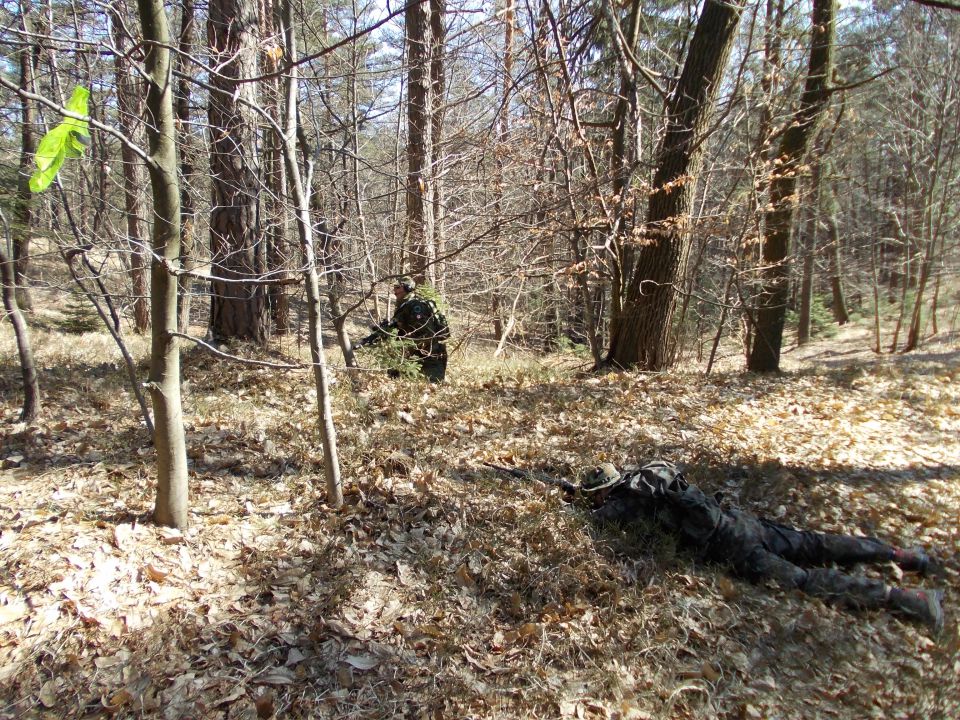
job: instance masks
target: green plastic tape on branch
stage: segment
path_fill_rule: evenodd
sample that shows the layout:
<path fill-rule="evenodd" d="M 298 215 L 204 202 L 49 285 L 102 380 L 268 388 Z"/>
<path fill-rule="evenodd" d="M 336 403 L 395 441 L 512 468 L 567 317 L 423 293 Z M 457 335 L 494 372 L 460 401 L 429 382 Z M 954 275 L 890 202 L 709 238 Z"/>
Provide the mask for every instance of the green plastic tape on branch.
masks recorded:
<path fill-rule="evenodd" d="M 30 178 L 30 188 L 33 193 L 40 193 L 47 189 L 56 177 L 67 158 L 80 158 L 89 144 L 88 121 L 66 117 L 61 123 L 44 135 L 35 154 L 35 163 L 38 168 Z M 74 89 L 72 96 L 66 105 L 67 110 L 78 115 L 87 116 L 90 93 L 86 88 L 79 86 Z"/>

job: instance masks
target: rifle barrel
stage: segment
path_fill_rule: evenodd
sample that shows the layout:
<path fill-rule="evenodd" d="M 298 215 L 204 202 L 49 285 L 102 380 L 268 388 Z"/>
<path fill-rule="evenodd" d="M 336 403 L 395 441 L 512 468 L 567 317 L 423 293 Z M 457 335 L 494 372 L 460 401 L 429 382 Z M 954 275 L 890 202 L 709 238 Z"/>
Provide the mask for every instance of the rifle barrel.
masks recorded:
<path fill-rule="evenodd" d="M 531 479 L 536 480 L 544 484 L 559 487 L 567 492 L 575 493 L 579 490 L 579 486 L 565 479 L 553 477 L 545 474 L 533 471 L 507 467 L 484 461 L 482 464 L 502 472 L 521 479 Z"/>

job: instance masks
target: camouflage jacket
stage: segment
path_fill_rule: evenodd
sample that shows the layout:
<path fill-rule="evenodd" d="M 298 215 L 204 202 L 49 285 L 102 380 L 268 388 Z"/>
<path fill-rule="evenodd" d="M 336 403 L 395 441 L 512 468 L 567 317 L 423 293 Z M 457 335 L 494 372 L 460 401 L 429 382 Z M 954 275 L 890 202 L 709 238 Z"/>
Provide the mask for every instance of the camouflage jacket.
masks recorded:
<path fill-rule="evenodd" d="M 439 324 L 429 301 L 412 293 L 404 298 L 398 305 L 391 320 L 384 329 L 388 331 L 395 330 L 400 337 L 412 340 L 416 343 L 418 351 L 423 355 L 438 355 L 445 352 L 445 348 L 438 336 L 440 332 Z"/>
<path fill-rule="evenodd" d="M 715 498 L 706 496 L 697 486 L 690 485 L 674 465 L 657 461 L 625 474 L 621 482 L 615 486 L 602 506 L 592 512 L 594 519 L 602 523 L 611 522 L 626 524 L 640 520 L 654 521 L 671 531 L 679 534 L 683 541 L 704 550 L 724 520 L 725 513 Z"/>

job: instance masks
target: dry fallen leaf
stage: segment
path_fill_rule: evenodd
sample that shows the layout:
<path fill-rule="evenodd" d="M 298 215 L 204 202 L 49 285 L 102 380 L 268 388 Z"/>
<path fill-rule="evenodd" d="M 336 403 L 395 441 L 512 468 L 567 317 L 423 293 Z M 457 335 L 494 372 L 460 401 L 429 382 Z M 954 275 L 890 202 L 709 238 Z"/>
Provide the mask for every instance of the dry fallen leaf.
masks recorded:
<path fill-rule="evenodd" d="M 476 583 L 469 571 L 466 565 L 460 565 L 456 571 L 455 576 L 459 584 L 465 588 L 472 590 L 476 588 Z"/>
<path fill-rule="evenodd" d="M 262 673 L 253 680 L 258 683 L 278 685 L 293 684 L 296 680 L 296 675 L 294 671 L 285 667 L 274 667 Z"/>
<path fill-rule="evenodd" d="M 345 660 L 349 665 L 358 670 L 371 670 L 379 664 L 379 660 L 373 656 L 365 655 L 350 655 L 345 658 Z"/>
<path fill-rule="evenodd" d="M 57 683 L 55 679 L 49 679 L 42 686 L 39 695 L 39 700 L 42 705 L 48 709 L 52 708 L 58 703 L 57 694 Z"/>
<path fill-rule="evenodd" d="M 13 622 L 29 615 L 29 609 L 27 605 L 20 601 L 15 601 L 7 605 L 0 606 L 0 626 Z"/>
<path fill-rule="evenodd" d="M 272 717 L 275 711 L 274 706 L 274 696 L 273 692 L 268 690 L 263 693 L 253 700 L 256 708 L 257 716 L 263 720 Z"/>
<path fill-rule="evenodd" d="M 145 572 L 150 579 L 156 582 L 161 582 L 167 578 L 170 573 L 159 568 L 151 563 L 148 563 L 145 568 Z"/>

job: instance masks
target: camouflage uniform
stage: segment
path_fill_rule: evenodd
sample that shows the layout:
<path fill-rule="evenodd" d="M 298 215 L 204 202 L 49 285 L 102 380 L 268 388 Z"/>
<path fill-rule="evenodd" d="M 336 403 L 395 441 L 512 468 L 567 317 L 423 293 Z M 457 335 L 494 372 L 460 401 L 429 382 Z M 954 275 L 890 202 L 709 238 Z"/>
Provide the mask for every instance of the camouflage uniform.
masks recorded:
<path fill-rule="evenodd" d="M 428 300 L 411 293 L 399 302 L 390 322 L 378 328 L 369 336 L 361 341 L 358 346 L 368 345 L 377 342 L 392 330 L 396 330 L 398 336 L 412 341 L 414 345 L 415 361 L 419 364 L 422 375 L 432 382 L 437 383 L 444 379 L 448 358 L 446 347 L 439 336 L 439 324 L 436 320 L 433 308 Z"/>
<path fill-rule="evenodd" d="M 799 530 L 757 517 L 741 510 L 722 508 L 716 498 L 707 496 L 697 487 L 689 484 L 675 466 L 664 462 L 654 462 L 628 473 L 614 483 L 607 483 L 608 495 L 592 514 L 597 521 L 625 524 L 641 519 L 652 521 L 678 534 L 683 541 L 710 560 L 728 563 L 738 575 L 754 582 L 772 580 L 786 588 L 794 588 L 848 607 L 873 609 L 887 607 L 929 623 L 939 630 L 942 620 L 938 594 L 888 588 L 882 581 L 850 574 L 823 566 L 834 563 L 842 566 L 891 561 L 908 570 L 926 571 L 929 558 L 921 552 L 901 550 L 873 538 L 820 533 Z"/>

